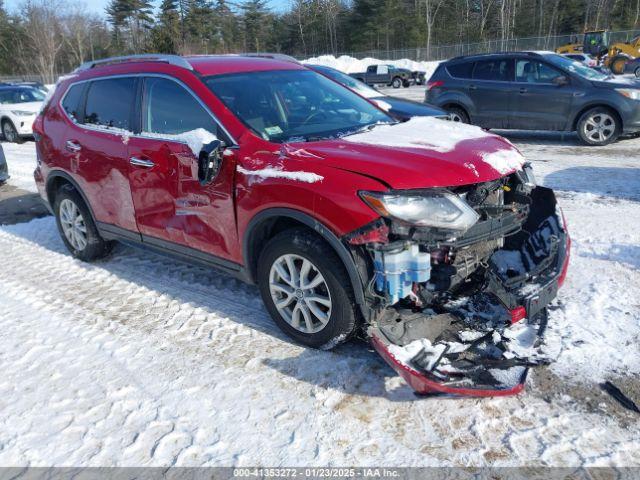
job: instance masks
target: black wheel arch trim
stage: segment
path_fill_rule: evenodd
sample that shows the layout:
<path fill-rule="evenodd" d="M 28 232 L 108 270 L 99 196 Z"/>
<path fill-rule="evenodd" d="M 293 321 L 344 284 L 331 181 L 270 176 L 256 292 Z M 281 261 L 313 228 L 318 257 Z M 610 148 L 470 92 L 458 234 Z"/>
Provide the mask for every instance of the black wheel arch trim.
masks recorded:
<path fill-rule="evenodd" d="M 577 131 L 578 123 L 583 115 L 588 111 L 595 108 L 605 108 L 611 110 L 617 117 L 620 123 L 620 130 L 623 131 L 624 127 L 624 123 L 623 116 L 620 112 L 618 108 L 614 105 L 605 101 L 594 101 L 587 104 L 581 106 L 577 111 L 573 118 L 570 131 Z"/>
<path fill-rule="evenodd" d="M 320 235 L 333 248 L 345 267 L 354 291 L 355 298 L 363 313 L 367 319 L 367 317 L 362 279 L 359 273 L 354 260 L 347 248 L 333 232 L 317 220 L 307 214 L 297 210 L 286 208 L 271 208 L 262 211 L 255 215 L 248 224 L 243 237 L 242 251 L 246 272 L 251 282 L 255 284 L 255 273 L 252 263 L 253 256 L 256 252 L 251 251 L 251 241 L 252 235 L 256 228 L 265 221 L 282 217 L 293 219 L 305 225 Z"/>

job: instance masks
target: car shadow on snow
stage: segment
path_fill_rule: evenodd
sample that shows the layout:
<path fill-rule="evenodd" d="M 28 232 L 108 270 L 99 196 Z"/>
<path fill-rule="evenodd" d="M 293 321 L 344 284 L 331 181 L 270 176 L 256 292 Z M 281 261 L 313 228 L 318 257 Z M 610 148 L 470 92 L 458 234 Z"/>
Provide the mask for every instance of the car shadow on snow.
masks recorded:
<path fill-rule="evenodd" d="M 586 193 L 629 200 L 640 201 L 640 168 L 589 167 L 573 167 L 552 172 L 544 177 L 544 185 L 558 191 Z"/>
<path fill-rule="evenodd" d="M 543 145 L 554 146 L 561 146 L 574 148 L 579 147 L 584 149 L 588 152 L 594 153 L 603 148 L 610 150 L 616 150 L 616 146 L 625 146 L 625 142 L 637 138 L 637 136 L 629 135 L 622 136 L 614 143 L 604 147 L 597 147 L 585 145 L 579 138 L 576 132 L 524 130 L 511 130 L 491 129 L 491 132 L 504 137 L 511 141 L 523 144 L 545 146 Z"/>
<path fill-rule="evenodd" d="M 163 296 L 191 308 L 246 326 L 269 336 L 278 341 L 294 345 L 293 341 L 275 326 L 263 305 L 257 288 L 212 269 L 192 265 L 146 250 L 118 244 L 107 258 L 90 264 L 74 260 L 87 271 L 87 276 L 105 272 L 117 278 L 149 290 L 151 296 Z M 366 341 L 354 339 L 330 351 L 302 348 L 290 348 L 294 356 L 283 358 L 262 358 L 262 364 L 282 374 L 319 387 L 327 392 L 336 391 L 350 395 L 386 398 L 391 401 L 406 401 L 416 399 L 413 392 L 379 356 Z M 60 238 L 53 217 L 48 217 L 31 222 L 3 227 L 3 231 L 10 233 L 45 249 L 71 258 Z M 126 324 L 132 328 L 143 328 L 146 334 L 149 327 L 165 330 L 172 327 L 169 323 L 156 323 L 151 325 L 133 321 Z M 113 301 L 125 301 L 130 311 L 136 311 L 135 305 L 128 305 L 129 300 L 124 297 Z M 196 331 L 200 325 L 190 323 L 189 328 Z"/>
<path fill-rule="evenodd" d="M 572 132 L 540 131 L 514 130 L 509 130 L 491 129 L 491 132 L 504 137 L 513 142 L 538 145 L 556 145 L 576 147 L 576 146 L 586 146 L 581 143 L 576 133 Z"/>

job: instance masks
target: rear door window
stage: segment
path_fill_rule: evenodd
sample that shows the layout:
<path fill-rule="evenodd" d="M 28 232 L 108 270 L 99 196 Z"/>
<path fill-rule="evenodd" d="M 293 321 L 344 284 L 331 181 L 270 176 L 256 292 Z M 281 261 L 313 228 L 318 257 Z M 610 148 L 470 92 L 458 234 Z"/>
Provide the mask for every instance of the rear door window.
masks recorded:
<path fill-rule="evenodd" d="M 220 138 L 217 124 L 209 113 L 192 94 L 179 84 L 169 79 L 150 77 L 145 80 L 145 100 L 143 108 L 143 132 L 173 135 L 180 134 L 202 128 Z"/>
<path fill-rule="evenodd" d="M 84 84 L 77 84 L 70 87 L 65 96 L 62 102 L 62 106 L 66 112 L 72 119 L 77 121 L 79 116 L 80 100 L 81 100 Z"/>
<path fill-rule="evenodd" d="M 136 78 L 130 77 L 124 78 L 115 78 L 92 81 L 88 89 L 83 123 L 111 128 L 115 128 L 127 130 L 131 130 L 132 111 L 134 107 L 136 94 Z"/>
<path fill-rule="evenodd" d="M 510 59 L 495 59 L 493 60 L 484 60 L 476 62 L 472 77 L 477 80 L 498 81 L 506 82 L 513 81 L 512 66 L 514 62 Z"/>
<path fill-rule="evenodd" d="M 474 64 L 473 62 L 464 62 L 447 66 L 446 68 L 450 75 L 455 78 L 466 79 L 471 78 Z"/>

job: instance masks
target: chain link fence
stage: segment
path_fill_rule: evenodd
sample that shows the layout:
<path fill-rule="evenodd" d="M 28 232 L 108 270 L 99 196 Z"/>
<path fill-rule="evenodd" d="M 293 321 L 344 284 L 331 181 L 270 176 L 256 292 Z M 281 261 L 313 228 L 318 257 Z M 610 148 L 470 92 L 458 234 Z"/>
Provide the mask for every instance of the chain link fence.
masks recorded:
<path fill-rule="evenodd" d="M 584 34 L 573 35 L 565 35 L 516 38 L 505 40 L 487 40 L 482 42 L 432 46 L 428 49 L 423 47 L 387 50 L 372 50 L 353 52 L 342 52 L 337 55 L 346 55 L 361 59 L 366 57 L 389 60 L 407 59 L 417 61 L 432 61 L 449 59 L 457 56 L 505 51 L 518 51 L 527 50 L 531 51 L 544 50 L 554 50 L 559 46 L 569 43 L 582 43 Z M 610 43 L 627 42 L 640 33 L 636 30 L 610 32 Z"/>

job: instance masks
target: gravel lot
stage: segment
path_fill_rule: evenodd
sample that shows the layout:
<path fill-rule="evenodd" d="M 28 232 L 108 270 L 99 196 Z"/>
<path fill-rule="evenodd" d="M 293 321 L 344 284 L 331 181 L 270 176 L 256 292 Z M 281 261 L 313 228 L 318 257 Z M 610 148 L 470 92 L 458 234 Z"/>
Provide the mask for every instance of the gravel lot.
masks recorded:
<path fill-rule="evenodd" d="M 533 163 L 539 182 L 557 189 L 574 240 L 569 278 L 552 310 L 547 344 L 558 351 L 558 362 L 532 373 L 525 393 L 516 397 L 488 399 L 418 398 L 364 343 L 349 343 L 332 352 L 311 351 L 290 343 L 271 322 L 254 287 L 247 286 L 214 271 L 189 266 L 143 251 L 119 245 L 109 259 L 90 265 L 72 259 L 64 249 L 51 216 L 0 228 L 0 465 L 62 466 L 153 465 L 385 465 L 389 466 L 486 465 L 640 466 L 640 416 L 623 409 L 597 385 L 608 378 L 640 404 L 640 139 L 626 139 L 605 148 L 581 147 L 573 135 L 509 132 L 505 134 Z M 19 146 L 3 143 L 12 179 L 0 189 L 0 206 L 6 197 L 35 190 L 30 175 L 35 165 L 33 142 Z M 424 89 L 416 87 L 389 92 L 420 99 Z"/>

